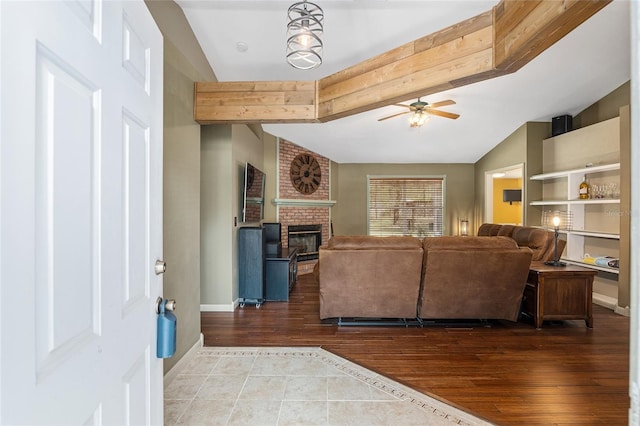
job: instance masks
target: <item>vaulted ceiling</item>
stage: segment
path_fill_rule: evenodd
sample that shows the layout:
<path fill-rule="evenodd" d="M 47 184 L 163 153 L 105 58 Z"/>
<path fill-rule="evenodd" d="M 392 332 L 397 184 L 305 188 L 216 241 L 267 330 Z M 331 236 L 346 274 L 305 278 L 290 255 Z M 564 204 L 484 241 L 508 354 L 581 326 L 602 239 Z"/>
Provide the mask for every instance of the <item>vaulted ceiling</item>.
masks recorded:
<path fill-rule="evenodd" d="M 520 57 L 499 56 L 501 52 L 512 52 L 504 46 L 518 45 L 517 38 L 545 31 L 540 23 L 550 18 L 542 16 L 522 24 L 524 15 L 513 14 L 521 25 L 517 28 L 505 18 L 502 28 L 491 23 L 495 2 L 479 1 L 315 1 L 325 10 L 324 63 L 317 70 L 301 71 L 291 67 L 284 61 L 284 38 L 288 1 L 201 1 L 179 1 L 220 82 L 240 81 L 251 86 L 233 85 L 233 90 L 251 92 L 262 86 L 276 84 L 304 100 L 304 90 L 312 91 L 311 101 L 317 109 L 309 116 L 289 121 L 326 121 L 321 123 L 280 123 L 263 115 L 257 118 L 266 131 L 340 162 L 474 162 L 526 121 L 548 121 L 556 115 L 577 113 L 629 79 L 629 1 L 615 0 L 536 57 L 535 49 L 546 48 L 558 36 L 548 30 L 546 38 L 539 37 L 519 51 Z M 396 106 L 379 106 L 401 101 L 410 102 L 419 96 L 430 102 L 451 98 L 458 103 L 445 109 L 462 115 L 457 121 L 434 117 L 421 128 L 410 129 L 405 116 L 379 122 L 378 118 L 403 110 Z M 510 66 L 518 71 L 490 79 L 497 72 L 481 68 L 483 58 L 469 59 L 474 52 L 464 52 L 471 45 L 480 45 L 488 41 L 502 42 L 502 51 L 496 48 L 494 64 Z M 360 92 L 351 95 L 351 104 L 333 99 L 322 104 L 330 88 L 335 93 L 339 84 L 357 86 Z M 406 46 L 416 47 L 420 43 L 432 51 L 415 60 L 394 63 L 388 59 L 406 55 Z M 554 24 L 561 30 L 583 19 L 575 8 Z M 254 121 L 246 107 L 235 122 Z M 530 7 L 533 11 L 537 2 L 514 2 L 519 9 Z M 227 102 L 218 102 L 218 106 L 231 107 L 234 101 L 229 96 Z M 419 67 L 422 74 L 411 74 L 406 68 Z M 444 68 L 432 67 L 434 60 L 446 64 Z M 295 85 L 284 86 L 282 81 L 297 81 Z M 238 50 L 237 43 L 244 43 L 245 51 Z M 554 1 L 560 8 L 566 2 Z"/>

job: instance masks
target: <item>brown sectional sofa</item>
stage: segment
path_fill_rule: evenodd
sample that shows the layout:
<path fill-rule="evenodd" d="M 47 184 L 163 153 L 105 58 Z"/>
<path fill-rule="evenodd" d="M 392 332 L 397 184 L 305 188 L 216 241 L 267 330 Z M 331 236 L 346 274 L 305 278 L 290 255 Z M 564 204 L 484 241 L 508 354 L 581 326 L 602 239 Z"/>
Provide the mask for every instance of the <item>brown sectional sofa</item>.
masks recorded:
<path fill-rule="evenodd" d="M 520 248 L 511 237 L 486 238 L 482 237 L 430 237 L 423 240 L 411 237 L 335 236 L 320 248 L 318 267 L 321 319 L 334 318 L 408 318 L 431 319 L 496 319 L 517 320 L 521 301 L 533 252 L 528 247 Z"/>
<path fill-rule="evenodd" d="M 533 251 L 532 261 L 545 261 L 554 260 L 555 247 L 554 236 L 554 232 L 540 228 L 522 226 L 485 223 L 480 226 L 477 233 L 478 236 L 506 236 L 515 240 L 519 247 L 528 247 Z M 566 246 L 566 240 L 558 239 L 558 253 L 561 254 Z"/>

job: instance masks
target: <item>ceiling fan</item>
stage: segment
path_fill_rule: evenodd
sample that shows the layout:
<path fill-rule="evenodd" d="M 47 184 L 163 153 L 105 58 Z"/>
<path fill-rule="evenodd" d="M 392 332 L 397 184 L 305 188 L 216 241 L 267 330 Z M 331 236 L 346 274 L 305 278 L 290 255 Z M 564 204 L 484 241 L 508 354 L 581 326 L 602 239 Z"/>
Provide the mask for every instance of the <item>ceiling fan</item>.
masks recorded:
<path fill-rule="evenodd" d="M 419 98 L 417 101 L 408 105 L 402 104 L 392 104 L 394 105 L 410 109 L 408 110 L 378 119 L 378 121 L 382 121 L 402 115 L 410 113 L 414 115 L 409 119 L 411 127 L 418 127 L 425 123 L 429 116 L 430 115 L 434 115 L 452 119 L 456 119 L 461 115 L 457 114 L 438 110 L 434 108 L 456 104 L 453 100 L 447 100 L 436 102 L 431 104 L 423 101 Z"/>

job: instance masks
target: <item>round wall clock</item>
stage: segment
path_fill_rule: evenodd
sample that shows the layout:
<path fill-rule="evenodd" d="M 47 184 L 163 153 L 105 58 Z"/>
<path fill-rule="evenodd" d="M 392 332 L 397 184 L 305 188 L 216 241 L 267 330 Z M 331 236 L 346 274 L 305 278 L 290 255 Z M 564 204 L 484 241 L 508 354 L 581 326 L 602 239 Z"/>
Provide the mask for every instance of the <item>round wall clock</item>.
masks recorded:
<path fill-rule="evenodd" d="M 291 163 L 290 172 L 290 176 L 292 184 L 297 191 L 305 195 L 311 194 L 317 190 L 321 182 L 321 169 L 319 163 L 312 154 L 304 153 L 296 156 Z"/>

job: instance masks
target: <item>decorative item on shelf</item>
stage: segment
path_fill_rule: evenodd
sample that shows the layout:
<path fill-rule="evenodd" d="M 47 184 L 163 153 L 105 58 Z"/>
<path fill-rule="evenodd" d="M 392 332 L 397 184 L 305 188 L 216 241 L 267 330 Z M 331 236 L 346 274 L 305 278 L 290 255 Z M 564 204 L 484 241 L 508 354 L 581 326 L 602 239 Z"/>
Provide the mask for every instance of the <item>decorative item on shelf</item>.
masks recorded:
<path fill-rule="evenodd" d="M 594 184 L 590 186 L 590 198 L 599 199 L 615 199 L 619 198 L 619 192 L 617 183 L 605 183 L 603 184 Z"/>
<path fill-rule="evenodd" d="M 560 253 L 558 253 L 558 239 L 560 230 L 568 231 L 572 231 L 573 213 L 569 211 L 544 211 L 542 219 L 542 225 L 549 229 L 554 229 L 554 259 L 551 261 L 546 261 L 544 264 L 554 266 L 566 266 L 566 263 L 560 261 Z"/>
<path fill-rule="evenodd" d="M 322 55 L 323 43 L 320 37 L 323 33 L 323 11 L 318 5 L 306 1 L 297 2 L 290 6 L 288 10 L 287 41 L 286 57 L 289 64 L 295 68 L 305 70 L 316 68 L 322 64 Z"/>
<path fill-rule="evenodd" d="M 589 199 L 590 197 L 590 187 L 585 174 L 582 181 L 579 186 L 579 199 Z"/>
<path fill-rule="evenodd" d="M 469 225 L 469 221 L 465 218 L 466 219 L 460 219 L 459 230 L 459 235 L 462 236 L 468 236 Z"/>

